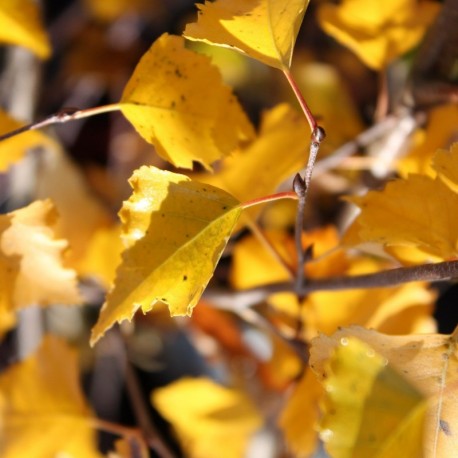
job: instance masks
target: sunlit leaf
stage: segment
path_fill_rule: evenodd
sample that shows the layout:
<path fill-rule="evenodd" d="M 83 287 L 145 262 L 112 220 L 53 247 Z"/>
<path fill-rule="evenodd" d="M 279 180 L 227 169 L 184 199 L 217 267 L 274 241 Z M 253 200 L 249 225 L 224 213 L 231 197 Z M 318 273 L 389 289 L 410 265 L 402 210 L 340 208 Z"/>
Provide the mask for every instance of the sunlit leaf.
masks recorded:
<path fill-rule="evenodd" d="M 437 173 L 438 175 L 447 186 L 455 192 L 458 193 L 458 143 L 456 143 L 451 146 L 450 151 L 445 150 L 441 150 L 437 151 L 434 157 L 433 162 L 433 168 Z"/>
<path fill-rule="evenodd" d="M 152 402 L 164 418 L 171 423 L 177 434 L 181 444 L 191 458 L 214 458 L 216 453 L 217 457 L 226 458 L 240 457 L 245 455 L 249 439 L 262 425 L 262 420 L 259 414 L 248 397 L 237 390 L 223 387 L 208 379 L 183 379 L 152 392 Z"/>
<path fill-rule="evenodd" d="M 13 164 L 21 160 L 25 155 L 27 151 L 42 146 L 46 146 L 55 143 L 46 135 L 38 130 L 31 130 L 2 141 L 0 143 L 0 172 L 5 172 Z M 0 135 L 17 129 L 23 126 L 24 124 L 14 119 L 5 112 L 0 109 Z"/>
<path fill-rule="evenodd" d="M 50 43 L 41 19 L 41 12 L 39 8 L 39 3 L 33 0 L 2 0 L 0 7 L 0 43 L 4 43 L 26 47 L 40 58 L 45 59 L 49 57 L 51 53 Z"/>
<path fill-rule="evenodd" d="M 295 41 L 301 25 L 309 0 L 290 0 L 286 2 L 282 0 L 218 0 L 214 2 L 205 1 L 205 4 L 197 4 L 199 11 L 198 21 L 187 25 L 184 34 L 186 38 L 235 49 L 268 65 L 281 69 L 290 67 Z"/>
<path fill-rule="evenodd" d="M 140 61 L 124 90 L 120 104 L 123 113 L 145 140 L 154 144 L 159 155 L 179 167 L 192 168 L 193 161 L 197 161 L 209 168 L 211 163 L 234 149 L 240 140 L 250 139 L 254 134 L 252 126 L 228 86 L 224 85 L 217 68 L 211 65 L 209 58 L 184 48 L 184 38 L 163 34 L 152 46 Z"/>
<path fill-rule="evenodd" d="M 323 382 L 325 390 L 324 402 L 322 403 L 324 416 L 320 423 L 320 436 L 331 456 L 337 458 L 363 457 L 422 456 L 422 437 L 427 403 L 424 396 L 415 386 L 404 378 L 387 363 L 386 359 L 364 342 L 350 336 L 340 339 L 326 359 L 322 360 L 321 337 L 313 340 L 311 366 Z M 319 358 L 319 369 L 315 364 Z"/>
<path fill-rule="evenodd" d="M 123 224 L 124 241 L 127 247 L 123 254 L 122 262 L 117 271 L 115 285 L 101 311 L 99 319 L 92 332 L 92 345 L 117 321 L 131 320 L 135 312 L 140 309 L 145 313 L 151 309 L 157 301 L 168 305 L 171 315 L 190 315 L 212 275 L 218 261 L 241 211 L 237 200 L 225 192 L 209 185 L 194 182 L 185 176 L 145 166 L 135 172 L 130 181 L 134 191 L 129 200 L 125 202 L 120 213 Z"/>
<path fill-rule="evenodd" d="M 4 284 L 2 290 L 2 302 L 10 304 L 10 308 L 18 308 L 36 304 L 42 305 L 59 304 L 76 304 L 82 302 L 78 291 L 75 271 L 62 267 L 62 254 L 67 245 L 66 241 L 54 239 L 54 227 L 57 217 L 55 210 L 50 200 L 35 202 L 26 207 L 5 215 L 0 216 L 1 231 L 0 240 L 0 267 Z"/>
<path fill-rule="evenodd" d="M 374 69 L 380 69 L 418 44 L 428 26 L 433 20 L 439 9 L 439 3 L 430 1 L 402 0 L 390 0 L 382 2 L 375 0 L 345 0 L 336 5 L 330 2 L 321 4 L 318 11 L 318 19 L 324 30 L 350 49 L 367 65 Z"/>
<path fill-rule="evenodd" d="M 343 339 L 354 337 L 366 343 L 387 362 L 389 366 L 403 376 L 406 380 L 427 397 L 428 403 L 424 431 L 424 456 L 453 456 L 458 447 L 458 443 L 454 428 L 458 420 L 457 398 L 456 387 L 458 383 L 458 352 L 456 331 L 450 335 L 430 334 L 417 334 L 398 336 L 390 336 L 356 326 L 343 328 L 330 337 L 321 334 L 314 342 L 310 362 L 313 369 L 320 378 L 322 374 L 327 374 L 325 362 Z M 402 453 L 396 453 L 405 456 L 409 455 Z"/>
<path fill-rule="evenodd" d="M 354 245 L 366 242 L 374 242 L 390 247 L 411 247 L 418 248 L 424 252 L 442 259 L 449 259 L 458 256 L 458 220 L 449 216 L 456 214 L 458 210 L 458 194 L 448 185 L 444 181 L 450 184 L 454 176 L 453 167 L 458 155 L 458 148 L 454 147 L 444 162 L 442 152 L 439 157 L 437 166 L 442 168 L 438 177 L 434 178 L 427 176 L 413 174 L 404 179 L 396 180 L 388 183 L 383 191 L 370 191 L 364 196 L 347 198 L 360 207 L 361 211 L 350 229 L 348 236 L 344 237 L 344 243 Z M 396 224 L 391 223 L 396 220 Z"/>
<path fill-rule="evenodd" d="M 36 353 L 19 363 L 12 365 L 0 375 L 0 453 L 3 458 L 17 458 L 24 455 L 43 458 L 47 457 L 68 456 L 93 458 L 102 457 L 97 451 L 95 434 L 91 422 L 92 414 L 79 385 L 78 362 L 76 353 L 68 347 L 66 343 L 55 337 L 47 336 Z"/>

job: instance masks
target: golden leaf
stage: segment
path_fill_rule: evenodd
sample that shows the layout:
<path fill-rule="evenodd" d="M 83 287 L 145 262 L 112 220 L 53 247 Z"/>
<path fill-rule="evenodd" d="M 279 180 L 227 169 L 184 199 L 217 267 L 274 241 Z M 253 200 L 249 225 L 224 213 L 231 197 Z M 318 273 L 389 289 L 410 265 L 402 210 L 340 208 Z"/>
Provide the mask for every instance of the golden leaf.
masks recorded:
<path fill-rule="evenodd" d="M 96 448 L 96 438 L 91 425 L 92 414 L 79 386 L 77 355 L 60 339 L 47 335 L 36 353 L 21 362 L 8 367 L 0 376 L 0 453 L 3 458 L 17 458 L 25 455 L 36 457 L 73 456 L 77 457 L 96 458 L 101 457 Z"/>
<path fill-rule="evenodd" d="M 0 7 L 0 43 L 4 43 L 26 47 L 40 58 L 45 59 L 49 57 L 51 53 L 50 43 L 40 17 L 41 12 L 38 3 L 32 0 L 2 0 Z"/>
<path fill-rule="evenodd" d="M 209 58 L 184 48 L 184 38 L 163 34 L 152 46 L 140 61 L 124 90 L 120 104 L 122 112 L 145 140 L 154 144 L 159 155 L 178 167 L 191 168 L 195 160 L 209 168 L 211 163 L 234 149 L 240 140 L 246 140 L 252 138 L 254 134 L 253 128 L 229 87 L 223 84 L 217 68 L 211 65 Z"/>
<path fill-rule="evenodd" d="M 214 458 L 215 454 L 222 458 L 244 457 L 250 436 L 262 425 L 262 420 L 249 398 L 237 390 L 223 387 L 208 379 L 202 378 L 186 378 L 152 391 L 152 403 L 166 420 L 172 424 L 187 455 L 192 458 Z"/>
<path fill-rule="evenodd" d="M 19 161 L 23 158 L 27 151 L 40 146 L 54 145 L 55 144 L 52 139 L 40 131 L 38 130 L 31 130 L 4 140 L 0 142 L 0 172 L 5 172 L 13 164 Z M 14 119 L 1 109 L 0 112 L 0 135 L 4 134 L 22 127 L 24 124 Z"/>
<path fill-rule="evenodd" d="M 338 331 L 330 337 L 321 335 L 313 341 L 310 363 L 314 371 L 318 374 L 326 374 L 325 363 L 329 356 L 342 340 L 354 337 L 366 343 L 372 347 L 373 351 L 385 358 L 389 366 L 395 370 L 427 397 L 428 401 L 424 432 L 424 456 L 453 456 L 458 447 L 457 436 L 453 431 L 458 422 L 457 397 L 456 388 L 458 381 L 458 354 L 456 330 L 451 335 L 427 334 L 396 336 L 390 336 L 356 326 L 352 326 Z"/>
<path fill-rule="evenodd" d="M 9 304 L 9 308 L 19 308 L 35 304 L 44 306 L 52 304 L 76 304 L 81 303 L 81 298 L 78 292 L 76 275 L 74 271 L 62 267 L 62 253 L 67 244 L 65 240 L 55 240 L 53 228 L 57 218 L 53 204 L 49 201 L 37 201 L 26 207 L 5 215 L 0 215 L 0 266 L 3 284 L 2 293 L 2 304 Z"/>
<path fill-rule="evenodd" d="M 344 0 L 338 5 L 327 3 L 320 5 L 318 12 L 318 19 L 320 24 L 325 31 L 354 52 L 368 66 L 374 69 L 382 69 L 393 60 L 414 47 L 421 39 L 427 27 L 433 20 L 439 9 L 439 3 L 430 1 L 402 0 L 389 0 L 382 2 L 375 0 Z"/>
<path fill-rule="evenodd" d="M 301 25 L 309 0 L 290 0 L 286 2 L 282 0 L 218 0 L 214 2 L 206 1 L 204 5 L 198 4 L 199 11 L 198 22 L 187 25 L 183 35 L 190 40 L 203 41 L 210 44 L 232 48 L 270 66 L 280 69 L 290 68 L 295 41 Z"/>
<path fill-rule="evenodd" d="M 120 212 L 123 225 L 124 240 L 127 247 L 123 254 L 122 262 L 118 269 L 114 287 L 100 313 L 99 319 L 92 331 L 91 344 L 95 343 L 116 321 L 130 320 L 139 308 L 146 314 L 158 301 L 167 304 L 172 315 L 190 315 L 211 277 L 241 210 L 237 200 L 225 192 L 211 186 L 191 181 L 188 177 L 145 166 L 135 171 L 130 181 L 134 191 L 129 200 L 125 202 Z"/>
<path fill-rule="evenodd" d="M 365 457 L 422 456 L 422 437 L 427 403 L 425 397 L 414 385 L 404 378 L 387 363 L 386 359 L 366 343 L 351 336 L 343 337 L 336 341 L 331 352 L 324 346 L 325 352 L 321 347 L 323 339 L 321 336 L 312 342 L 312 355 L 310 363 L 312 368 L 323 382 L 325 395 L 322 405 L 324 415 L 320 423 L 320 437 L 330 455 L 336 458 Z"/>

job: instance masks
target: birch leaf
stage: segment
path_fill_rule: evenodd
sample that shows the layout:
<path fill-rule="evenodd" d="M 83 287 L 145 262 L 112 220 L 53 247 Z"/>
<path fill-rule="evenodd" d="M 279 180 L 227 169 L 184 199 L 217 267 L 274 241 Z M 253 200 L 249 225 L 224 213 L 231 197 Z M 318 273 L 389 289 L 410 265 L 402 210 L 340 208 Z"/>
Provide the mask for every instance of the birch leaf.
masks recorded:
<path fill-rule="evenodd" d="M 223 387 L 208 379 L 200 378 L 193 379 L 187 378 L 155 390 L 152 394 L 152 403 L 159 411 L 173 426 L 183 447 L 187 451 L 186 455 L 192 458 L 212 458 L 216 455 L 221 458 L 228 458 L 245 456 L 250 436 L 262 425 L 262 420 L 260 415 L 252 404 L 249 398 L 237 390 Z"/>
<path fill-rule="evenodd" d="M 178 167 L 192 168 L 193 161 L 198 161 L 209 169 L 212 162 L 231 152 L 241 140 L 247 140 L 253 137 L 254 133 L 252 126 L 229 87 L 223 84 L 220 73 L 210 62 L 209 58 L 184 48 L 184 38 L 163 34 L 152 46 L 140 61 L 125 88 L 120 103 L 121 110 L 143 138 L 154 145 L 159 155 Z"/>
<path fill-rule="evenodd" d="M 15 458 L 26 455 L 36 457 L 46 457 L 69 456 L 89 458 L 98 458 L 102 456 L 97 452 L 96 439 L 91 422 L 92 414 L 79 386 L 77 355 L 61 339 L 47 335 L 36 353 L 21 362 L 9 367 L 0 376 L 0 453 L 3 458 Z"/>
<path fill-rule="evenodd" d="M 39 8 L 39 3 L 33 0 L 2 0 L 0 7 L 0 43 L 4 43 L 26 47 L 40 58 L 45 59 L 49 57 L 51 53 L 51 49 L 48 37 L 41 21 L 41 12 Z"/>
<path fill-rule="evenodd" d="M 383 2 L 376 0 L 344 0 L 337 5 L 329 2 L 321 4 L 318 11 L 318 20 L 323 29 L 341 43 L 353 51 L 368 66 L 374 69 L 381 69 L 393 60 L 418 44 L 428 26 L 433 20 L 439 9 L 438 2 L 409 0 L 390 0 Z"/>
<path fill-rule="evenodd" d="M 428 398 L 428 403 L 424 428 L 424 456 L 453 456 L 458 446 L 458 436 L 455 431 L 458 424 L 458 396 L 456 389 L 458 382 L 458 361 L 457 330 L 450 335 L 430 334 L 414 334 L 399 336 L 390 336 L 356 326 L 352 326 L 338 331 L 330 337 L 322 335 L 313 340 L 310 362 L 311 367 L 320 378 L 327 376 L 326 363 L 335 348 L 345 339 L 354 337 L 368 344 L 373 350 L 386 360 L 387 364 L 404 377 L 411 384 Z M 400 449 L 395 455 L 409 456 Z"/>
<path fill-rule="evenodd" d="M 225 192 L 211 186 L 191 181 L 189 177 L 145 166 L 134 172 L 130 182 L 134 192 L 119 213 L 123 224 L 124 241 L 127 247 L 123 254 L 121 264 L 118 269 L 114 287 L 101 310 L 99 319 L 92 331 L 91 345 L 95 343 L 116 321 L 131 320 L 135 312 L 140 309 L 145 313 L 151 309 L 157 301 L 168 305 L 171 315 L 190 315 L 211 277 L 241 210 L 238 200 Z"/>
<path fill-rule="evenodd" d="M 324 372 L 319 374 L 320 378 L 326 377 L 323 381 L 326 395 L 322 404 L 324 416 L 320 423 L 320 435 L 329 454 L 336 458 L 365 457 L 422 456 L 422 437 L 427 403 L 425 398 L 417 388 L 405 379 L 387 363 L 384 357 L 374 351 L 371 346 L 353 337 L 342 337 L 330 354 L 320 365 Z M 320 353 L 320 337 L 313 341 L 312 352 Z"/>
<path fill-rule="evenodd" d="M 309 0 L 218 0 L 214 2 L 205 1 L 205 4 L 197 4 L 199 14 L 197 23 L 188 24 L 183 35 L 190 40 L 203 41 L 209 44 L 232 48 L 270 66 L 280 69 L 288 69 L 291 63 L 294 46 Z"/>

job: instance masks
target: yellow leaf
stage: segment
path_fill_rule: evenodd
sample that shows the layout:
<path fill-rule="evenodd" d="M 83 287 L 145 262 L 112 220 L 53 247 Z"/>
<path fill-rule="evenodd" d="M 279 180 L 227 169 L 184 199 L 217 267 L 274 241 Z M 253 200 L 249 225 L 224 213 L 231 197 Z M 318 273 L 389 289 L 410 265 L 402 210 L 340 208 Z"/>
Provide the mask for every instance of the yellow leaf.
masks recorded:
<path fill-rule="evenodd" d="M 193 161 L 198 161 L 209 169 L 212 162 L 231 152 L 237 146 L 239 141 L 252 138 L 254 134 L 251 124 L 228 86 L 224 85 L 217 68 L 211 65 L 209 58 L 184 48 L 184 41 L 182 37 L 163 34 L 152 46 L 140 61 L 124 90 L 120 104 L 122 112 L 145 140 L 154 144 L 159 155 L 179 167 L 192 168 Z"/>
<path fill-rule="evenodd" d="M 196 4 L 199 9 L 198 22 L 187 25 L 183 35 L 190 40 L 202 41 L 211 44 L 232 48 L 277 69 L 290 68 L 294 46 L 309 0 L 290 0 L 286 2 L 282 0 L 218 0 L 214 2 L 206 1 L 204 5 Z"/>
<path fill-rule="evenodd" d="M 313 340 L 311 366 L 316 371 L 325 388 L 325 398 L 322 404 L 324 416 L 320 424 L 320 436 L 331 456 L 336 458 L 365 457 L 379 457 L 406 456 L 413 457 L 422 456 L 422 443 L 423 429 L 427 404 L 424 395 L 389 365 L 384 357 L 379 354 L 369 345 L 353 337 L 341 337 L 335 344 L 332 352 L 323 358 L 321 345 L 322 337 Z M 316 366 L 319 358 L 319 368 Z"/>
<path fill-rule="evenodd" d="M 27 151 L 37 147 L 50 145 L 54 143 L 51 138 L 47 136 L 38 130 L 31 130 L 7 139 L 0 142 L 0 172 L 5 172 L 13 164 L 19 161 L 23 158 Z M 0 109 L 0 135 L 4 134 L 22 127 L 24 124 L 14 119 L 5 112 Z"/>
<path fill-rule="evenodd" d="M 95 435 L 91 425 L 92 414 L 80 388 L 76 353 L 68 347 L 66 343 L 55 337 L 47 336 L 36 353 L 19 363 L 12 365 L 0 375 L 0 453 L 3 458 L 15 458 L 25 456 L 44 458 L 62 456 L 92 458 L 102 457 L 97 451 Z"/>
<path fill-rule="evenodd" d="M 139 308 L 146 314 L 158 301 L 167 304 L 172 315 L 190 315 L 211 277 L 241 210 L 237 200 L 225 192 L 211 186 L 191 181 L 189 177 L 145 166 L 135 172 L 129 181 L 134 191 L 129 200 L 125 202 L 120 212 L 123 225 L 124 240 L 127 247 L 123 255 L 122 262 L 118 269 L 114 287 L 100 313 L 99 319 L 92 331 L 91 344 L 95 343 L 116 321 L 130 320 Z"/>
<path fill-rule="evenodd" d="M 212 175 L 199 175 L 196 179 L 223 189 L 230 193 L 243 202 L 267 195 L 272 194 L 281 183 L 302 168 L 307 163 L 309 143 L 309 130 L 304 118 L 287 104 L 281 104 L 264 113 L 258 137 L 248 146 L 238 151 L 230 157 L 224 159 L 218 172 Z M 256 219 L 262 209 L 259 205 L 246 211 L 252 219 Z"/>
<path fill-rule="evenodd" d="M 10 308 L 18 308 L 36 304 L 42 305 L 59 304 L 74 304 L 81 303 L 81 298 L 78 292 L 76 275 L 74 271 L 62 267 L 62 253 L 67 244 L 65 240 L 55 240 L 53 228 L 57 218 L 53 204 L 49 201 L 37 201 L 26 207 L 5 215 L 0 215 L 0 267 L 5 288 L 2 288 L 2 300 L 10 304 Z"/>
<path fill-rule="evenodd" d="M 115 441 L 115 452 L 109 452 L 107 458 L 149 458 L 150 456 L 149 452 L 139 441 L 135 441 L 133 438 L 130 440 L 122 438 Z"/>
<path fill-rule="evenodd" d="M 121 17 L 125 15 L 131 15 L 134 13 L 145 13 L 155 2 L 155 0 L 111 0 L 107 2 L 106 0 L 84 0 L 84 3 L 89 12 L 99 21 L 113 22 Z"/>
<path fill-rule="evenodd" d="M 287 441 L 288 446 L 293 453 L 295 457 L 307 457 L 312 456 L 317 447 L 317 431 L 319 416 L 319 402 L 324 392 L 322 386 L 317 379 L 311 370 L 307 370 L 305 374 L 298 383 L 288 400 L 281 414 L 279 421 L 279 425 L 283 432 Z"/>
<path fill-rule="evenodd" d="M 450 151 L 444 150 L 438 150 L 435 155 L 433 161 L 433 167 L 436 172 L 441 180 L 452 190 L 456 193 L 458 193 L 458 143 L 455 143 L 451 146 Z"/>
<path fill-rule="evenodd" d="M 164 418 L 172 424 L 185 451 L 187 456 L 194 458 L 232 458 L 244 456 L 246 451 L 249 439 L 262 425 L 262 419 L 248 397 L 236 390 L 223 387 L 208 379 L 193 379 L 189 378 L 177 381 L 163 388 L 156 389 L 152 393 L 152 402 Z"/>
<path fill-rule="evenodd" d="M 42 59 L 48 58 L 51 53 L 50 43 L 41 20 L 41 12 L 39 8 L 39 4 L 33 0 L 2 0 L 0 7 L 0 43 L 4 43 L 26 47 L 35 54 Z"/>
<path fill-rule="evenodd" d="M 356 326 L 343 328 L 330 337 L 321 334 L 313 343 L 310 362 L 314 371 L 318 374 L 326 374 L 325 363 L 329 356 L 342 340 L 354 337 L 368 344 L 377 353 L 386 360 L 389 365 L 428 398 L 428 404 L 424 432 L 424 455 L 442 457 L 454 456 L 458 447 L 458 442 L 455 430 L 458 423 L 458 396 L 456 390 L 458 382 L 458 354 L 456 329 L 452 335 L 428 334 L 397 336 L 390 336 Z M 396 455 L 409 456 L 403 452 Z"/>
<path fill-rule="evenodd" d="M 370 191 L 364 196 L 347 198 L 361 208 L 361 212 L 353 224 L 356 230 L 350 228 L 349 237 L 344 237 L 343 242 L 354 245 L 365 242 L 375 242 L 390 247 L 415 247 L 432 256 L 447 259 L 458 257 L 458 220 L 449 216 L 458 213 L 458 194 L 445 184 L 440 177 L 432 178 L 428 176 L 410 175 L 404 180 L 398 180 L 388 183 L 383 191 Z M 454 175 L 451 170 L 458 154 L 458 148 L 454 147 L 447 159 L 446 170 L 439 173 L 449 182 Z M 444 161 L 440 159 L 440 166 L 445 168 Z M 391 223 L 396 220 L 395 226 Z"/>
<path fill-rule="evenodd" d="M 433 20 L 439 9 L 439 3 L 430 1 L 402 0 L 389 0 L 382 2 L 375 0 L 344 0 L 337 5 L 330 3 L 321 4 L 318 11 L 318 20 L 323 29 L 341 43 L 353 51 L 368 66 L 374 69 L 380 69 L 418 44 L 428 26 Z"/>

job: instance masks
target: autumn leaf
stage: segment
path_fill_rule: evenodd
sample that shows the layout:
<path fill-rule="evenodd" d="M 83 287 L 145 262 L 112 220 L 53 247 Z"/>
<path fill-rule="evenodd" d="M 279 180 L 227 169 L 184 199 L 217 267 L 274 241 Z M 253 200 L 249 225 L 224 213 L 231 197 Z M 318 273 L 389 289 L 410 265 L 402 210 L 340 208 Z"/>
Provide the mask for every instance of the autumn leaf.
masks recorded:
<path fill-rule="evenodd" d="M 327 350 L 326 345 L 321 349 L 322 336 L 312 342 L 311 366 L 324 385 L 323 416 L 320 422 L 320 436 L 329 454 L 336 458 L 363 457 L 422 456 L 422 437 L 427 403 L 423 394 L 411 383 L 404 378 L 387 363 L 386 359 L 364 342 L 351 336 L 342 338 L 323 359 L 323 349 Z M 320 367 L 315 366 L 318 358 Z"/>
<path fill-rule="evenodd" d="M 418 44 L 428 26 L 433 20 L 439 9 L 439 3 L 430 1 L 402 0 L 392 0 L 381 2 L 374 0 L 345 0 L 337 5 L 329 2 L 321 4 L 318 10 L 318 19 L 321 26 L 327 33 L 356 53 L 359 58 L 368 66 L 373 69 L 379 70 Z"/>
<path fill-rule="evenodd" d="M 51 49 L 48 37 L 41 21 L 41 13 L 38 3 L 32 0 L 2 0 L 0 7 L 0 43 L 5 43 L 25 47 L 42 59 L 48 58 L 51 53 Z"/>
<path fill-rule="evenodd" d="M 245 455 L 249 439 L 262 425 L 262 419 L 248 397 L 239 391 L 221 386 L 209 379 L 201 378 L 185 378 L 153 391 L 151 398 L 154 406 L 166 420 L 171 423 L 177 434 L 181 444 L 191 458 L 214 458 L 216 451 L 217 456 L 223 458 L 241 457 Z"/>
<path fill-rule="evenodd" d="M 243 202 L 274 193 L 279 185 L 292 175 L 305 166 L 308 156 L 309 139 L 308 128 L 302 116 L 287 104 L 281 104 L 264 113 L 258 137 L 246 147 L 238 150 L 231 156 L 224 159 L 221 164 L 218 171 L 211 175 L 200 174 L 195 178 L 225 190 Z M 262 210 L 257 206 L 247 210 L 247 214 L 254 220 Z"/>
<path fill-rule="evenodd" d="M 77 281 L 75 271 L 62 267 L 62 254 L 67 245 L 66 240 L 55 240 L 53 230 L 57 217 L 55 210 L 51 202 L 47 201 L 36 201 L 28 206 L 5 215 L 0 215 L 0 268 L 3 285 L 1 303 L 3 307 L 10 310 L 24 307 L 34 304 L 45 306 L 52 304 L 76 304 L 81 303 L 81 298 L 77 289 Z"/>
<path fill-rule="evenodd" d="M 0 376 L 0 453 L 3 458 L 15 458 L 26 455 L 36 457 L 71 456 L 93 458 L 102 457 L 97 451 L 95 434 L 91 424 L 92 414 L 79 385 L 78 363 L 76 354 L 63 340 L 50 336 L 46 336 L 37 352 L 26 359 L 7 368 Z"/>
<path fill-rule="evenodd" d="M 458 149 L 455 145 L 448 155 L 439 154 L 438 163 L 433 165 L 439 174 L 436 178 L 415 174 L 410 175 L 405 179 L 396 180 L 388 183 L 383 191 L 370 191 L 365 196 L 347 198 L 362 209 L 342 242 L 349 245 L 356 245 L 365 242 L 373 242 L 381 244 L 386 247 L 411 247 L 416 248 L 436 258 L 445 259 L 458 257 L 458 222 L 449 216 L 455 214 L 458 210 L 458 194 L 449 186 L 455 175 L 453 170 L 458 153 Z"/>
<path fill-rule="evenodd" d="M 403 376 L 406 380 L 427 397 L 428 403 L 424 428 L 424 456 L 453 456 L 458 445 L 453 426 L 457 424 L 457 399 L 456 388 L 458 381 L 458 355 L 456 329 L 451 335 L 429 334 L 415 334 L 399 336 L 390 336 L 356 326 L 352 326 L 338 331 L 330 337 L 321 335 L 313 341 L 310 364 L 316 374 L 326 374 L 325 363 L 329 356 L 342 340 L 354 337 L 366 343 L 387 362 L 389 366 Z"/>
<path fill-rule="evenodd" d="M 282 70 L 290 68 L 295 41 L 301 25 L 309 0 L 291 0 L 287 2 L 280 0 L 218 0 L 214 2 L 205 1 L 205 4 L 196 4 L 199 9 L 198 21 L 187 25 L 183 35 L 190 40 L 203 41 L 210 44 L 232 48 L 268 65 Z"/>
<path fill-rule="evenodd" d="M 148 0 L 112 0 L 108 2 L 104 0 L 84 0 L 84 3 L 90 14 L 100 21 L 112 22 L 118 19 L 124 15 L 128 15 L 134 13 L 145 13 L 148 7 L 152 6 L 148 4 Z M 154 4 L 154 0 L 150 2 Z"/>
<path fill-rule="evenodd" d="M 239 141 L 251 139 L 254 134 L 251 124 L 228 86 L 224 85 L 217 68 L 211 65 L 209 58 L 184 48 L 184 38 L 163 34 L 152 46 L 140 61 L 125 88 L 120 103 L 121 110 L 143 138 L 154 145 L 159 155 L 178 167 L 192 168 L 194 161 L 198 161 L 207 168 L 216 160 L 229 153 L 238 146 Z"/>
<path fill-rule="evenodd" d="M 146 314 L 158 301 L 167 304 L 172 315 L 190 315 L 211 277 L 241 210 L 236 199 L 222 190 L 192 181 L 185 176 L 145 166 L 135 172 L 129 181 L 134 191 L 129 200 L 125 202 L 120 212 L 123 228 L 123 236 L 126 246 L 113 288 L 100 312 L 99 320 L 93 328 L 91 340 L 92 345 L 117 321 L 130 320 L 139 308 Z"/>
<path fill-rule="evenodd" d="M 29 150 L 42 146 L 47 146 L 55 144 L 52 139 L 40 131 L 38 130 L 31 130 L 1 141 L 0 144 L 0 172 L 5 172 L 13 164 L 21 160 Z M 13 131 L 23 126 L 24 124 L 14 119 L 1 109 L 0 112 L 0 135 Z M 1 14 L 1 6 L 0 8 L 0 16 Z"/>

